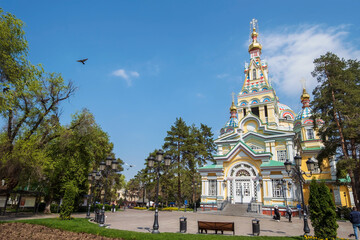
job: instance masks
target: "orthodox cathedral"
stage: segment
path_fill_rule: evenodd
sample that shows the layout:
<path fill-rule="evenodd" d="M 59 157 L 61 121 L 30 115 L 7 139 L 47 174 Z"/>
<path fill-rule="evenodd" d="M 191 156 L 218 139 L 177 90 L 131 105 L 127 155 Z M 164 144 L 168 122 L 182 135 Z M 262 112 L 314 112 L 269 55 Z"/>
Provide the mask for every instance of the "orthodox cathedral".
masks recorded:
<path fill-rule="evenodd" d="M 280 103 L 275 91 L 269 81 L 267 61 L 261 60 L 262 46 L 258 40 L 257 22 L 254 18 L 250 24 L 252 30 L 251 37 L 252 41 L 248 49 L 250 56 L 249 63 L 245 64 L 244 74 L 245 78 L 243 85 L 237 96 L 237 102 L 233 100 L 230 110 L 230 118 L 220 131 L 220 135 L 215 141 L 217 152 L 214 157 L 216 164 L 204 166 L 198 169 L 202 179 L 201 208 L 220 208 L 224 202 L 235 204 L 247 204 L 251 209 L 256 208 L 258 213 L 269 214 L 272 207 L 276 205 L 283 209 L 287 206 L 295 208 L 301 201 L 301 190 L 303 192 L 306 205 L 309 197 L 309 185 L 312 178 L 321 179 L 325 181 L 333 195 L 334 201 L 337 206 L 354 206 L 352 191 L 346 180 L 336 181 L 336 165 L 333 159 L 326 159 L 320 167 L 317 163 L 316 157 L 323 145 L 316 132 L 311 115 L 310 96 L 304 88 L 299 98 L 302 110 L 297 114 L 287 105 Z M 289 175 L 285 169 L 284 163 L 287 159 L 294 164 L 294 157 L 298 153 L 301 157 L 301 170 L 306 174 L 302 175 L 304 182 L 303 189 L 300 189 L 299 181 L 293 178 L 292 174 Z M 309 158 L 315 161 L 315 170 L 309 174 L 306 164 Z M 317 120 L 318 124 L 322 124 L 322 120 Z"/>

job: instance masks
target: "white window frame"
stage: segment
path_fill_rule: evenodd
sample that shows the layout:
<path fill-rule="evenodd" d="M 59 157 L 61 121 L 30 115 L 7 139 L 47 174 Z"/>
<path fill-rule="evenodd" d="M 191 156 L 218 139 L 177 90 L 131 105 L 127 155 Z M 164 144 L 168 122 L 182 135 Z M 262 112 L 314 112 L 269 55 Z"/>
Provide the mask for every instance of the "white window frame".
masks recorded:
<path fill-rule="evenodd" d="M 216 196 L 216 186 L 217 182 L 218 181 L 214 180 L 210 179 L 212 180 L 208 180 L 209 184 L 208 193 L 209 196 Z"/>
<path fill-rule="evenodd" d="M 306 128 L 306 135 L 308 140 L 312 140 L 315 139 L 315 134 L 313 129 L 312 128 L 308 128 L 307 130 Z M 311 134 L 308 133 L 311 132 Z M 311 136 L 312 134 L 312 138 Z"/>
<path fill-rule="evenodd" d="M 285 162 L 287 158 L 287 150 L 285 149 L 283 150 L 277 150 L 277 158 L 279 162 Z"/>
<path fill-rule="evenodd" d="M 284 196 L 283 186 L 278 187 L 279 179 L 272 179 L 272 183 L 273 195 L 274 198 L 283 198 Z"/>

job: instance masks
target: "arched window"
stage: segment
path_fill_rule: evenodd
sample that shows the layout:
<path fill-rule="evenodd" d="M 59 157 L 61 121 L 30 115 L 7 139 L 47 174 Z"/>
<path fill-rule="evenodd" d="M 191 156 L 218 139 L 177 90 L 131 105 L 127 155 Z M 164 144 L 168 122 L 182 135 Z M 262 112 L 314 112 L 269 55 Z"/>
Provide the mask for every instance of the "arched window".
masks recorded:
<path fill-rule="evenodd" d="M 255 80 L 257 78 L 256 73 L 256 69 L 253 69 L 253 80 Z"/>

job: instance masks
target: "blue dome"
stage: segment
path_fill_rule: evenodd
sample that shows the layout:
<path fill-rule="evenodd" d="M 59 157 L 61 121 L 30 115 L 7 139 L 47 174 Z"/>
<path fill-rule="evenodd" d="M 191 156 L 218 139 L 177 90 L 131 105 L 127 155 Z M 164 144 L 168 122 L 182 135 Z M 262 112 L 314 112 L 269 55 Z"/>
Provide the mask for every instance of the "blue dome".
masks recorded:
<path fill-rule="evenodd" d="M 301 120 L 307 118 L 308 118 L 312 115 L 312 111 L 310 107 L 305 107 L 304 109 L 303 107 L 297 115 L 295 119 L 296 120 Z"/>

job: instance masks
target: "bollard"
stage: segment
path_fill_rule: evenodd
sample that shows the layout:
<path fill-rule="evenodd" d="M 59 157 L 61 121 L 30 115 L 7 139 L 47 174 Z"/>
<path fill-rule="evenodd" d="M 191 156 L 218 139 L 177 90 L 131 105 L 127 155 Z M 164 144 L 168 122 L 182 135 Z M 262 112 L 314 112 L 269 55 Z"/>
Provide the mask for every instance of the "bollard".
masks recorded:
<path fill-rule="evenodd" d="M 98 222 L 99 220 L 99 212 L 97 208 L 95 210 L 95 220 L 93 221 Z"/>
<path fill-rule="evenodd" d="M 186 233 L 187 229 L 187 218 L 183 216 L 184 217 L 181 217 L 179 218 L 180 222 L 180 233 Z"/>
<path fill-rule="evenodd" d="M 252 222 L 252 227 L 253 235 L 259 236 L 260 232 L 260 223 L 259 225 L 260 220 L 256 219 L 253 219 Z"/>

